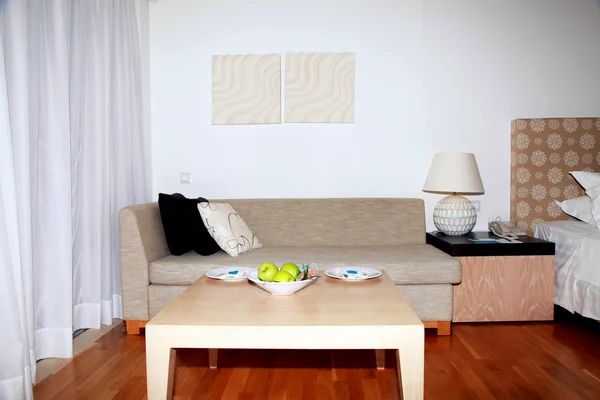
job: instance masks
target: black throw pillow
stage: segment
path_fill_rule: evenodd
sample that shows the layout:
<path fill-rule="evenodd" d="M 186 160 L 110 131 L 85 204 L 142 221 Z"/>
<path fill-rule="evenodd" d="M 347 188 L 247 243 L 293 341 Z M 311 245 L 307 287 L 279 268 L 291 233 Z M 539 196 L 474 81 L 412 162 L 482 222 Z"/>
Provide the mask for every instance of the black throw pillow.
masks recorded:
<path fill-rule="evenodd" d="M 158 201 L 160 212 L 166 239 L 169 250 L 173 255 L 180 255 L 193 250 L 199 254 L 204 256 L 213 254 L 222 249 L 219 246 L 208 232 L 202 220 L 197 207 L 198 203 L 208 201 L 201 197 L 197 199 L 189 199 L 181 194 L 177 193 L 171 195 L 160 193 Z"/>

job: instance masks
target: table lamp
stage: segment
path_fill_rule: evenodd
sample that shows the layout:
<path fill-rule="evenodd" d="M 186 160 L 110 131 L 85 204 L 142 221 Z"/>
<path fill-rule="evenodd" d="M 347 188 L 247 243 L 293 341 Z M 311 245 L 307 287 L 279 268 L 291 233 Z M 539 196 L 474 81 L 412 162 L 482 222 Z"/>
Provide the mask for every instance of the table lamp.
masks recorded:
<path fill-rule="evenodd" d="M 484 194 L 484 189 L 475 157 L 473 153 L 436 153 L 422 191 L 434 193 L 451 194 L 438 202 L 434 210 L 433 219 L 437 230 L 451 236 L 459 236 L 470 232 L 476 224 L 477 214 L 472 202 L 459 194 L 474 195 Z"/>

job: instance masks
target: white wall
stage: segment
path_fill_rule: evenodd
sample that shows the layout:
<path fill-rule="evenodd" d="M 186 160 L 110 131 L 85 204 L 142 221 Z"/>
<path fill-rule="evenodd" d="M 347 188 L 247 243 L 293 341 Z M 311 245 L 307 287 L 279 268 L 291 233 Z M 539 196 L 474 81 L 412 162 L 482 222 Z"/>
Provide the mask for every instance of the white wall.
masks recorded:
<path fill-rule="evenodd" d="M 138 33 L 141 46 L 140 51 L 141 77 L 142 95 L 143 121 L 143 129 L 145 141 L 146 167 L 148 171 L 152 171 L 152 149 L 151 145 L 152 141 L 151 115 L 150 106 L 151 96 L 150 73 L 150 57 L 149 34 L 149 2 L 146 0 L 136 0 L 135 4 L 138 23 Z M 147 176 L 147 195 L 150 199 L 153 195 L 152 188 L 153 187 L 152 174 L 148 172 Z"/>
<path fill-rule="evenodd" d="M 421 189 L 435 151 L 467 151 L 476 153 L 485 189 L 477 229 L 486 229 L 488 219 L 509 217 L 509 154 L 510 120 L 519 117 L 600 116 L 600 2 L 596 0 L 422 0 L 273 0 L 269 1 L 223 0 L 161 0 L 150 4 L 150 71 L 153 153 L 153 191 L 219 198 L 304 197 L 421 197 L 426 199 L 428 229 L 433 229 L 431 211 L 441 196 L 423 193 Z M 356 123 L 351 125 L 301 124 L 230 126 L 211 126 L 211 55 L 279 53 L 294 51 L 351 51 L 356 53 Z M 192 172 L 193 184 L 183 185 L 178 181 L 180 172 Z"/>

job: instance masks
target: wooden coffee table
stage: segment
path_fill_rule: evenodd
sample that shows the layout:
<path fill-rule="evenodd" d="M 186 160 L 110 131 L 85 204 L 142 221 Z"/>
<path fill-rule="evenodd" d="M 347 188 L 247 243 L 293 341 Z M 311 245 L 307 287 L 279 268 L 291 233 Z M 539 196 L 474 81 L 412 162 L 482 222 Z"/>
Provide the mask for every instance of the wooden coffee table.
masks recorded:
<path fill-rule="evenodd" d="M 395 349 L 400 383 L 404 399 L 422 399 L 424 386 L 424 326 L 388 276 L 384 273 L 380 278 L 363 281 L 348 282 L 322 276 L 312 285 L 290 296 L 274 296 L 248 281 L 230 282 L 201 277 L 146 325 L 146 352 L 148 399 L 166 399 L 172 396 L 176 348 L 209 348 L 209 367 L 214 368 L 217 364 L 217 349 L 229 348 L 244 349 L 375 349 L 377 369 L 383 369 L 385 349 Z M 289 337 L 303 338 L 292 343 Z"/>

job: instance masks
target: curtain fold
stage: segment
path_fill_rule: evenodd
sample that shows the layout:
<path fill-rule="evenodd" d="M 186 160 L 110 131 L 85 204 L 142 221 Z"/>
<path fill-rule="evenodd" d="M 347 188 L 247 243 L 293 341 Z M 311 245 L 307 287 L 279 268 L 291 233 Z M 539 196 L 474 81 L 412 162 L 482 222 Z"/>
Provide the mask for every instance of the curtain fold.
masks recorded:
<path fill-rule="evenodd" d="M 50 2 L 43 0 L 32 0 L 27 3 L 28 80 L 29 98 L 30 175 L 32 231 L 35 325 L 35 346 L 37 359 L 53 357 L 72 357 L 72 304 L 71 203 L 69 195 L 71 189 L 70 162 L 68 67 L 68 2 Z"/>
<path fill-rule="evenodd" d="M 87 2 L 73 2 L 71 18 L 72 28 L 70 41 L 71 155 L 73 238 L 74 328 L 99 328 L 101 324 L 111 324 L 113 318 L 122 318 L 120 275 L 118 253 L 118 228 L 116 215 L 126 205 L 147 201 L 142 104 L 140 50 L 135 2 L 130 0 L 114 0 L 107 7 L 105 3 L 91 2 L 97 4 L 91 8 Z M 74 29 L 82 26 L 86 29 Z"/>
<path fill-rule="evenodd" d="M 4 28 L 0 30 L 0 312 L 3 317 L 3 328 L 0 338 L 0 399 L 33 399 L 31 386 L 35 378 L 34 325 L 32 266 L 31 262 L 30 219 L 28 203 L 29 196 L 28 185 L 20 184 L 19 178 L 28 178 L 28 164 L 18 165 L 23 153 L 28 147 L 28 136 L 14 136 L 20 130 L 18 124 L 11 125 L 9 102 L 9 90 L 6 77 L 8 71 L 13 65 L 6 65 L 4 39 Z M 12 107 L 13 115 L 19 114 L 17 107 Z M 2 22 L 2 28 L 6 25 Z"/>
<path fill-rule="evenodd" d="M 80 328 L 99 328 L 101 324 L 112 324 L 113 318 L 122 318 L 120 276 L 118 253 L 118 210 L 124 206 L 148 201 L 145 136 L 143 131 L 140 51 L 135 0 L 92 0 L 86 1 L 0 0 L 0 312 L 3 316 L 3 327 L 0 332 L 0 399 L 32 398 L 31 384 L 35 381 L 35 361 L 47 357 L 67 358 L 72 356 L 72 332 Z"/>

